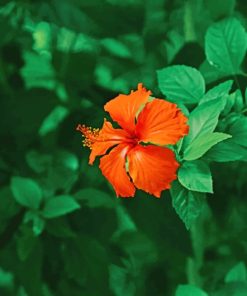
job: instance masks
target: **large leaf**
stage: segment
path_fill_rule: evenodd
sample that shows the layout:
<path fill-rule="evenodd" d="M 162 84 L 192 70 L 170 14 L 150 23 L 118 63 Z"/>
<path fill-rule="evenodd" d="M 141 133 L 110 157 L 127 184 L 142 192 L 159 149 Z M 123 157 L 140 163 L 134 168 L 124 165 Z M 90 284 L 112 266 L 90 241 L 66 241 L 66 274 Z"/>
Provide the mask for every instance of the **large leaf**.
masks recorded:
<path fill-rule="evenodd" d="M 187 135 L 184 139 L 184 146 L 182 147 L 186 148 L 197 136 L 213 132 L 218 122 L 218 119 L 221 112 L 224 107 L 225 100 L 223 98 L 216 100 L 212 100 L 204 103 L 195 108 L 191 113 L 189 117 L 189 128 L 190 126 L 188 137 Z"/>
<path fill-rule="evenodd" d="M 213 193 L 212 178 L 210 170 L 208 164 L 207 164 L 201 160 L 197 160 L 195 161 L 188 161 L 183 163 L 178 172 L 178 178 L 181 184 L 188 189 L 193 191 L 204 192 Z"/>
<path fill-rule="evenodd" d="M 202 290 L 194 286 L 190 285 L 179 285 L 176 291 L 176 292 L 175 296 L 207 296 L 208 294 Z"/>
<path fill-rule="evenodd" d="M 11 189 L 14 197 L 17 202 L 23 206 L 33 209 L 38 209 L 42 200 L 42 192 L 38 184 L 34 181 L 32 179 L 19 177 L 13 177 L 11 180 Z"/>
<path fill-rule="evenodd" d="M 184 154 L 184 159 L 187 160 L 193 160 L 197 159 L 201 157 L 212 147 L 218 143 L 226 139 L 231 138 L 231 135 L 223 133 L 216 132 L 214 133 L 201 134 L 185 149 Z"/>
<path fill-rule="evenodd" d="M 168 99 L 175 102 L 182 102 L 185 104 L 197 103 L 203 97 L 205 90 L 205 83 L 203 78 L 200 72 L 194 68 L 188 66 L 180 65 L 172 66 L 157 71 L 159 87 L 163 94 L 165 94 Z"/>
<path fill-rule="evenodd" d="M 174 207 L 176 212 L 184 223 L 185 223 L 186 228 L 189 229 L 198 217 L 203 209 L 205 196 L 203 193 L 195 192 L 190 191 L 180 185 L 178 181 L 174 181 L 176 182 L 173 182 L 172 187 L 170 190 L 172 198 L 172 202 L 173 206 Z"/>
<path fill-rule="evenodd" d="M 221 142 L 216 145 L 206 153 L 205 158 L 211 161 L 219 162 L 238 161 L 238 160 L 247 161 L 247 149 L 237 144 L 233 141 L 233 137 L 225 141 Z"/>
<path fill-rule="evenodd" d="M 80 206 L 73 198 L 73 197 L 66 195 L 60 195 L 62 196 L 58 196 L 48 199 L 46 202 L 43 210 L 42 213 L 45 218 L 53 218 L 68 214 L 80 208 Z"/>
<path fill-rule="evenodd" d="M 212 64 L 218 69 L 226 74 L 235 74 L 240 72 L 240 66 L 246 53 L 247 45 L 246 33 L 243 27 L 239 22 L 239 21 L 233 18 L 229 18 L 212 25 L 207 31 L 205 43 L 206 43 L 206 52 L 207 60 Z"/>

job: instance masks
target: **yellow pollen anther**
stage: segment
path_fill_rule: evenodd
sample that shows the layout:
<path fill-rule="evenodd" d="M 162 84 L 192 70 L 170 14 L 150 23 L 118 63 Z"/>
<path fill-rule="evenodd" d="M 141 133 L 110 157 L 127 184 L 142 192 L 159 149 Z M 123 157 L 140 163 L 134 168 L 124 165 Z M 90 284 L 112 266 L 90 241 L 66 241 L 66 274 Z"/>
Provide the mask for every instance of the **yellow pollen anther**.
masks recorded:
<path fill-rule="evenodd" d="M 77 130 L 81 132 L 84 138 L 84 140 L 82 142 L 84 147 L 90 147 L 88 148 L 92 149 L 92 145 L 96 142 L 99 136 L 100 129 L 98 128 L 87 127 L 84 125 L 79 124 L 76 129 Z"/>

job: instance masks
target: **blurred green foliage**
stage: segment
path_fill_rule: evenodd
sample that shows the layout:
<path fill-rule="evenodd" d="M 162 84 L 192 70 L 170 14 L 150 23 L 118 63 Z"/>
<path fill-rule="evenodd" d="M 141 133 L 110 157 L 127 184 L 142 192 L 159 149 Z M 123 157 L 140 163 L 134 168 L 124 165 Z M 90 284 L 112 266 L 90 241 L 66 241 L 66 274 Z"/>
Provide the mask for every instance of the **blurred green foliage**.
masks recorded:
<path fill-rule="evenodd" d="M 91 296 L 103 295 L 130 296 L 138 295 L 155 296 L 168 295 L 185 296 L 247 296 L 246 262 L 247 256 L 247 171 L 246 162 L 247 158 L 246 87 L 246 53 L 247 3 L 243 0 L 144 0 L 44 0 L 0 0 L 0 128 L 1 145 L 0 164 L 0 296 Z M 140 81 L 158 97 L 167 96 L 169 100 L 190 105 L 181 107 L 187 114 L 199 102 L 190 115 L 191 133 L 180 146 L 185 161 L 170 195 L 166 190 L 159 200 L 140 191 L 131 199 L 118 199 L 97 166 L 88 166 L 88 151 L 82 147 L 80 135 L 74 129 L 79 122 L 100 128 L 104 119 L 103 104 L 120 93 L 126 93 L 135 88 Z M 211 166 L 214 182 L 214 193 L 205 201 L 205 192 L 212 192 L 212 179 L 206 161 L 213 161 Z M 192 141 L 202 126 L 206 128 L 195 146 Z M 174 210 L 173 206 L 190 230 L 186 229 Z M 205 144 L 205 132 L 210 134 L 210 141 Z M 220 143 L 229 134 L 234 136 Z M 187 83 L 185 90 L 180 86 Z M 217 103 L 211 101 L 220 98 Z M 235 162 L 221 163 L 230 160 Z"/>

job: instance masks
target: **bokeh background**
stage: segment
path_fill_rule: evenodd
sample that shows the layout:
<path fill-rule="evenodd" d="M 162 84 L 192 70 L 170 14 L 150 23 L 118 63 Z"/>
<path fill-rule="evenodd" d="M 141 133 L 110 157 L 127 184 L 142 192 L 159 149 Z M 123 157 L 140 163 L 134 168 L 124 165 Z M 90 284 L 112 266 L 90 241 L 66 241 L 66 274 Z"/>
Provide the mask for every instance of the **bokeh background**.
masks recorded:
<path fill-rule="evenodd" d="M 247 260 L 247 203 L 246 164 L 238 162 L 212 165 L 215 194 L 208 196 L 208 204 L 194 227 L 188 231 L 173 209 L 169 192 L 164 192 L 160 200 L 139 191 L 133 199 L 117 199 L 114 192 L 102 175 L 97 164 L 91 166 L 87 165 L 89 151 L 81 146 L 81 136 L 75 129 L 78 122 L 100 128 L 106 115 L 103 111 L 103 104 L 120 93 L 127 93 L 141 82 L 157 97 L 162 97 L 157 85 L 156 70 L 175 64 L 183 64 L 199 68 L 207 81 L 207 87 L 212 87 L 220 81 L 210 75 L 205 61 L 204 46 L 205 32 L 210 24 L 226 17 L 235 16 L 247 28 L 247 3 L 243 0 L 186 0 L 52 0 L 48 1 L 14 0 L 0 0 L 0 231 L 0 296 L 7 296 L 135 296 L 149 296 L 174 295 L 178 284 L 190 284 L 202 288 L 211 295 L 247 295 L 246 290 L 225 287 L 224 277 L 234 265 Z M 17 177 L 33 180 L 42 193 L 41 210 L 46 200 L 55 196 L 65 195 L 76 202 L 79 208 L 43 219 L 37 209 L 20 204 L 13 195 L 13 180 Z M 246 86 L 246 77 L 238 76 L 238 82 L 243 91 Z M 23 191 L 31 192 L 27 186 Z"/>

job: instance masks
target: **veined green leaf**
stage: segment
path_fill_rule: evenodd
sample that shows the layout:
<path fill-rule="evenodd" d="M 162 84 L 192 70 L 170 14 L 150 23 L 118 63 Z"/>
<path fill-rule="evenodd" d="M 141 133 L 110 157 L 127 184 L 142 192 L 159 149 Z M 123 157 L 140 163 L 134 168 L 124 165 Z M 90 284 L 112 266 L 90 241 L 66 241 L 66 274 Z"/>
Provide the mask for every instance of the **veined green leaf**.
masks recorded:
<path fill-rule="evenodd" d="M 202 192 L 213 193 L 213 189 L 212 178 L 210 170 L 208 164 L 201 160 L 196 160 L 194 161 L 187 161 L 183 163 L 178 172 L 178 179 L 181 184 L 186 188 L 193 191 Z"/>
<path fill-rule="evenodd" d="M 205 102 L 217 99 L 219 99 L 224 96 L 228 94 L 231 89 L 233 82 L 233 80 L 230 80 L 223 82 L 208 91 L 200 101 L 199 104 L 205 103 Z"/>
<path fill-rule="evenodd" d="M 66 195 L 60 195 L 62 196 L 58 196 L 48 199 L 46 202 L 43 210 L 42 213 L 45 218 L 53 218 L 68 214 L 80 208 L 80 206 L 73 198 L 73 197 Z"/>
<path fill-rule="evenodd" d="M 166 95 L 167 99 L 176 102 L 181 102 L 185 104 L 189 104 L 196 103 L 203 97 L 205 90 L 205 83 L 203 78 L 200 72 L 194 68 L 188 66 L 180 65 L 172 66 L 157 71 L 159 87 L 162 93 Z"/>
<path fill-rule="evenodd" d="M 196 137 L 213 132 L 218 122 L 218 119 L 221 112 L 224 107 L 225 101 L 222 97 L 221 99 L 216 100 L 212 100 L 204 103 L 195 108 L 191 113 L 189 117 L 189 128 L 190 126 L 188 137 L 187 135 L 184 139 L 184 143 L 183 148 L 185 149 Z"/>
<path fill-rule="evenodd" d="M 41 189 L 37 183 L 31 179 L 27 178 L 17 177 L 13 177 L 11 180 L 11 189 L 14 197 L 17 202 L 23 206 L 33 209 L 38 209 L 42 200 L 42 193 Z"/>
<path fill-rule="evenodd" d="M 198 217 L 203 209 L 205 196 L 203 193 L 197 192 L 193 192 L 188 190 L 181 185 L 180 185 L 178 181 L 174 181 L 170 190 L 170 191 L 172 198 L 172 203 L 175 210 L 178 215 L 185 224 L 186 228 L 189 229 Z"/>
<path fill-rule="evenodd" d="M 206 38 L 205 42 L 206 46 L 206 55 L 208 61 L 222 72 L 226 74 L 236 74 L 240 72 L 240 66 L 246 53 L 247 45 L 247 40 L 246 33 L 243 26 L 239 22 L 238 20 L 233 18 L 229 18 L 212 25 L 208 30 L 206 34 Z"/>
<path fill-rule="evenodd" d="M 212 147 L 218 143 L 226 139 L 231 138 L 231 135 L 228 134 L 215 132 L 215 133 L 200 134 L 185 150 L 184 153 L 184 159 L 190 161 L 188 160 L 193 160 L 197 159 L 201 157 Z"/>
<path fill-rule="evenodd" d="M 221 162 L 236 161 L 240 160 L 245 161 L 247 161 L 247 149 L 237 144 L 233 141 L 233 138 L 231 138 L 217 144 L 211 149 L 206 153 L 205 158 L 210 161 Z"/>

